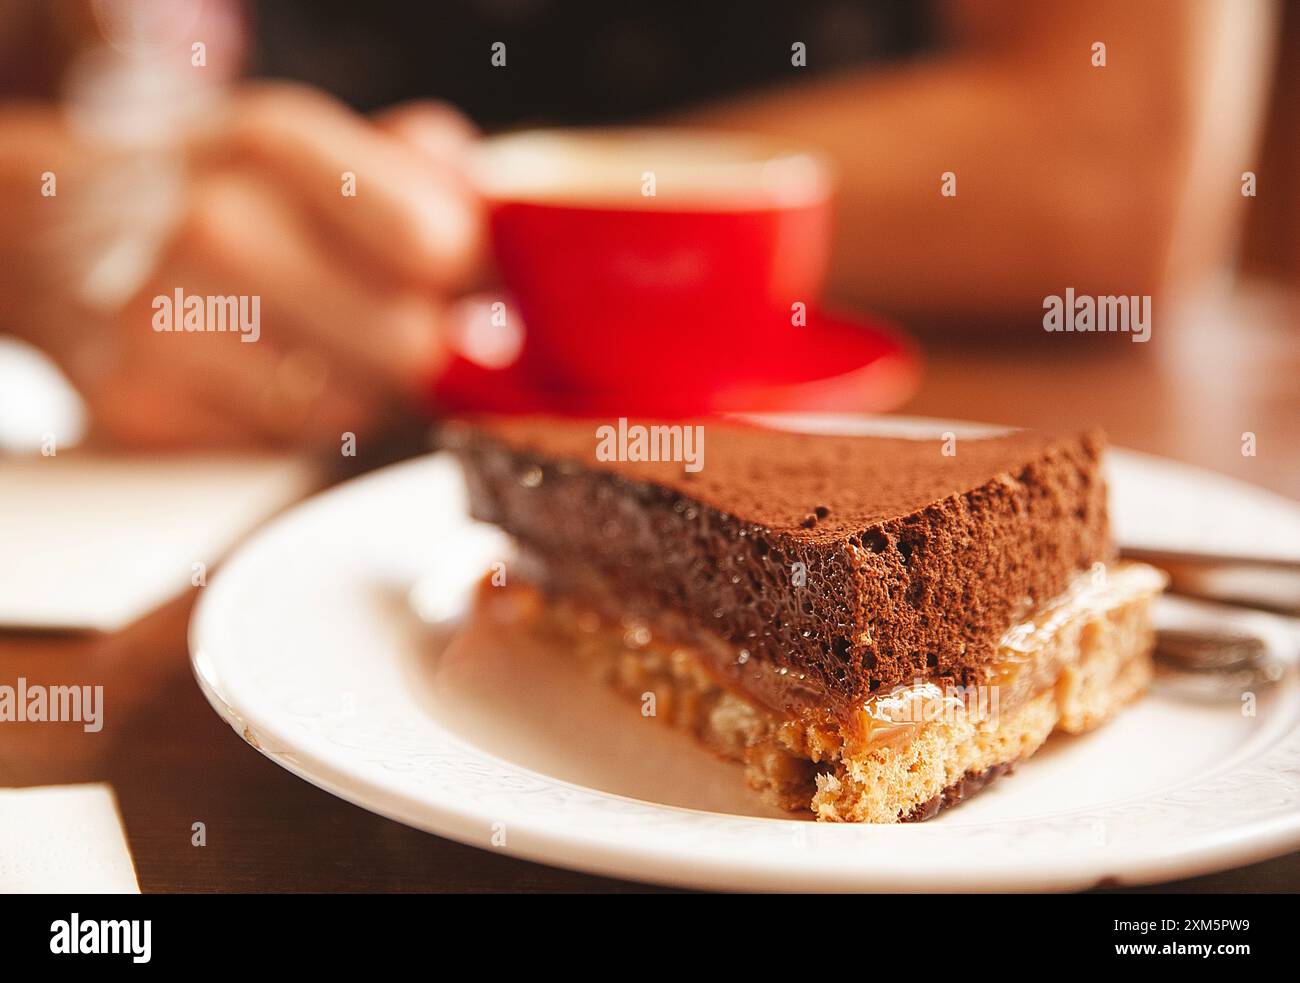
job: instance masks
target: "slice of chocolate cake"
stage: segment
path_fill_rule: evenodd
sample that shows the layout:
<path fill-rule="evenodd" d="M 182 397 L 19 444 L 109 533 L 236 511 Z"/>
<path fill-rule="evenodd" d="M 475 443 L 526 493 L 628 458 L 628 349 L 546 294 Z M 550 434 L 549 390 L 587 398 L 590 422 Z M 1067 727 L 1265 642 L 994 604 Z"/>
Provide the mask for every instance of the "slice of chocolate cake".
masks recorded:
<path fill-rule="evenodd" d="M 521 577 L 541 594 L 544 622 L 614 684 L 723 754 L 745 762 L 750 783 L 787 809 L 809 809 L 825 820 L 886 822 L 926 818 L 981 787 L 1038 748 L 1053 730 L 1086 731 L 1142 691 L 1150 676 L 1150 600 L 1163 586 L 1162 575 L 1147 566 L 1115 563 L 1109 536 L 1099 434 L 1054 436 L 1025 431 L 962 441 L 804 435 L 714 421 L 694 427 L 531 418 L 450 423 L 443 434 L 464 465 L 475 516 L 502 525 L 519 543 Z"/>

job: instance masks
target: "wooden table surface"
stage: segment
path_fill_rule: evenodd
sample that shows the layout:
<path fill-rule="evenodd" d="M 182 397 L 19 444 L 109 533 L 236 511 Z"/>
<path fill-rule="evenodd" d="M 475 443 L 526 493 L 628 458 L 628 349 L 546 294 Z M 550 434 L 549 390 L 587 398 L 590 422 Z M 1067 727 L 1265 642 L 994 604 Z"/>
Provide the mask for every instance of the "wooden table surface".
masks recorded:
<path fill-rule="evenodd" d="M 0 747 L 0 787 L 107 781 L 115 788 L 143 891 L 626 891 L 646 888 L 529 863 L 423 834 L 353 807 L 292 776 L 245 744 L 207 705 L 191 675 L 184 636 L 193 598 L 186 596 L 115 636 L 85 637 L 0 632 L 0 682 L 25 676 L 30 683 L 103 682 L 107 709 L 103 732 L 85 735 L 78 724 L 6 724 Z M 1181 459 L 1299 498 L 1300 487 L 1300 339 L 1294 300 L 1256 289 L 1156 327 L 1150 344 L 1088 346 L 1088 336 L 1052 336 L 1052 343 L 941 348 L 929 342 L 926 376 L 906 412 L 1047 427 L 1102 425 L 1117 444 Z M 1256 865 L 1154 888 L 1190 891 L 1300 891 L 1300 852 Z M 207 846 L 191 846 L 191 823 L 206 823 Z M 1241 456 L 1242 433 L 1256 434 L 1258 456 Z"/>

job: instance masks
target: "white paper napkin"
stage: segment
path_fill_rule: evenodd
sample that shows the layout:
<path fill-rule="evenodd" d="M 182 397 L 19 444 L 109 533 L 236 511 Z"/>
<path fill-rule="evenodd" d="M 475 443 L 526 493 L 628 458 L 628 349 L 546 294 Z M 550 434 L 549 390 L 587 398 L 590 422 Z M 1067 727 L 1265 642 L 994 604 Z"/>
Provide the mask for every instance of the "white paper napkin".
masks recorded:
<path fill-rule="evenodd" d="M 50 457 L 36 455 L 0 461 L 0 627 L 116 631 L 181 592 L 193 589 L 229 547 L 264 519 L 308 492 L 317 481 L 315 468 L 305 459 L 280 457 L 158 456 L 107 457 L 63 450 Z"/>
<path fill-rule="evenodd" d="M 138 882 L 114 796 L 108 784 L 86 784 L 12 789 L 0 789 L 0 893 L 139 893 Z"/>

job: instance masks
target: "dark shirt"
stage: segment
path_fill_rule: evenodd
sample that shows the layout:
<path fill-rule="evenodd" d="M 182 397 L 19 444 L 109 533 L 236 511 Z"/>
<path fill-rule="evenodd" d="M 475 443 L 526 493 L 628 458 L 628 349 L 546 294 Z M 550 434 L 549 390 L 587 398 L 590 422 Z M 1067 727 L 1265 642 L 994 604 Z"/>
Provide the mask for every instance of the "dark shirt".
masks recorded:
<path fill-rule="evenodd" d="M 439 0 L 425 3 L 382 0 L 262 0 L 253 6 L 254 73 L 312 82 L 364 111 L 412 98 L 429 97 L 450 101 L 484 128 L 529 123 L 603 123 L 649 116 L 702 100 L 863 63 L 901 57 L 927 48 L 931 39 L 929 7 L 923 0 L 837 0 L 658 0 L 652 3 L 603 0 Z M 792 66 L 792 44 L 806 44 L 806 68 Z M 493 43 L 505 44 L 505 67 L 492 65 Z"/>

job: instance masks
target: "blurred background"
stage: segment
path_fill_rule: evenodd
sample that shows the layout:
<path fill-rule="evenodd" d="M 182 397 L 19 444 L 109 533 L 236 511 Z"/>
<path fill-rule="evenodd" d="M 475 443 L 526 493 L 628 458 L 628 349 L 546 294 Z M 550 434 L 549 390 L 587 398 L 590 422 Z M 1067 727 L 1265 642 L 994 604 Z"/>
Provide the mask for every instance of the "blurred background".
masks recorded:
<path fill-rule="evenodd" d="M 768 133 L 829 155 L 839 173 L 830 299 L 893 320 L 921 338 L 930 369 L 906 410 L 1036 425 L 1099 422 L 1142 446 L 1234 469 L 1230 436 L 1272 426 L 1267 411 L 1297 358 L 1287 299 L 1300 279 L 1300 200 L 1288 185 L 1300 162 L 1300 8 L 1258 0 L 1128 3 L 937 2 L 663 3 L 629 12 L 604 4 L 501 0 L 436 4 L 205 0 L 1 0 L 0 18 L 0 331 L 49 357 L 85 401 L 35 394 L 47 371 L 12 349 L 0 394 L 3 446 L 36 450 L 48 433 L 135 448 L 275 447 L 333 449 L 341 430 L 372 436 L 428 416 L 427 383 L 465 341 L 458 299 L 493 276 L 482 242 L 483 213 L 465 173 L 476 135 L 525 126 L 651 122 Z M 194 336 L 181 346 L 150 331 L 151 300 L 181 285 L 191 294 L 259 294 L 271 333 L 256 346 Z M 1153 296 L 1154 344 L 1109 336 L 1061 339 L 1041 331 L 1043 299 L 1072 286 L 1078 293 Z M 339 174 L 357 172 L 368 192 L 339 210 Z M 1142 431 L 1115 425 L 1138 413 L 1181 420 Z M 1279 461 L 1267 484 L 1294 483 L 1296 465 Z M 944 173 L 955 175 L 955 197 L 938 193 Z"/>
<path fill-rule="evenodd" d="M 480 136 L 522 127 L 645 123 L 762 133 L 827 155 L 839 175 L 828 299 L 842 308 L 892 320 L 918 339 L 923 367 L 889 389 L 888 401 L 904 412 L 1047 427 L 1103 425 L 1117 442 L 1206 465 L 1292 494 L 1300 484 L 1300 460 L 1290 447 L 1300 346 L 1294 328 L 1300 269 L 1300 200 L 1291 184 L 1300 162 L 1300 6 L 1258 0 L 1154 0 L 1148 3 L 925 2 L 660 3 L 643 10 L 541 0 L 460 0 L 441 4 L 207 0 L 0 0 L 0 447 L 24 455 L 77 444 L 119 451 L 284 451 L 337 457 L 341 433 L 356 434 L 363 458 L 411 452 L 431 415 L 429 384 L 462 352 L 483 346 L 463 299 L 494 279 L 470 162 Z M 1065 291 L 1152 297 L 1152 341 L 1134 345 L 1126 335 L 1054 335 L 1041 330 L 1044 299 Z M 157 297 L 255 294 L 266 330 L 256 345 L 199 333 L 179 339 L 153 330 Z M 349 173 L 365 192 L 349 200 L 339 190 Z"/>

